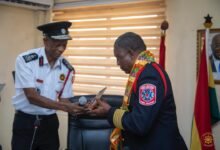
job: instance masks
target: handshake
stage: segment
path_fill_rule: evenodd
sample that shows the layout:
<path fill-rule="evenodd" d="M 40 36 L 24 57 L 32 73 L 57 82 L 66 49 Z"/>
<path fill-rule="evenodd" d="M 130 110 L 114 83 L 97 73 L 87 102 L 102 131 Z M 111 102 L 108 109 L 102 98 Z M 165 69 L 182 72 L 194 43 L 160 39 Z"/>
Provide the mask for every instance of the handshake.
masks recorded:
<path fill-rule="evenodd" d="M 110 110 L 111 106 L 103 100 L 101 98 L 106 89 L 106 87 L 105 87 L 97 93 L 95 97 L 87 100 L 87 99 L 85 96 L 81 96 L 78 100 L 78 107 L 75 107 L 72 113 L 70 113 L 74 116 L 81 115 L 83 115 L 98 116 L 103 117 L 107 115 L 109 110 Z"/>

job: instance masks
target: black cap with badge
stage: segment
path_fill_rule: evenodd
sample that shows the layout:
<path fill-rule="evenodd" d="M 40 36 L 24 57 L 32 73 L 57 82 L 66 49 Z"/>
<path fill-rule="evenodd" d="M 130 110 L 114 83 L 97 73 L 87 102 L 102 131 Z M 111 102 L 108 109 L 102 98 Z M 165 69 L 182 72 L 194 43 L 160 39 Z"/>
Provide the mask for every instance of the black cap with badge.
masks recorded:
<path fill-rule="evenodd" d="M 42 31 L 44 36 L 47 37 L 52 38 L 50 39 L 61 40 L 70 40 L 72 39 L 70 35 L 69 36 L 68 28 L 73 24 L 70 22 L 66 21 L 63 21 L 59 22 L 54 22 L 46 24 L 41 25 L 36 28 L 41 31 Z"/>

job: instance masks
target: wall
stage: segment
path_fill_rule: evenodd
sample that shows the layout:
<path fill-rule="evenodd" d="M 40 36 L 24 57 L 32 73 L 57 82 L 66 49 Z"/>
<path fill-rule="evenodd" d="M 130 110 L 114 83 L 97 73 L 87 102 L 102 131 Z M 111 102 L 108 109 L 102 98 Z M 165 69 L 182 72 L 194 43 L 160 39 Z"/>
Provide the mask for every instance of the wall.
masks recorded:
<path fill-rule="evenodd" d="M 0 103 L 0 143 L 3 147 L 4 150 L 11 150 L 10 146 L 12 129 L 12 123 L 14 115 L 14 109 L 11 103 L 11 98 L 15 91 L 14 90 L 13 81 L 11 71 L 14 70 L 15 59 L 18 54 L 26 50 L 40 45 L 40 40 L 41 34 L 35 29 L 36 25 L 41 24 L 39 23 L 45 22 L 45 13 L 40 11 L 35 11 L 22 8 L 13 7 L 1 5 L 0 6 L 0 37 L 0 83 L 7 83 L 1 94 L 2 101 Z"/>
<path fill-rule="evenodd" d="M 167 33 L 167 56 L 166 60 L 167 70 L 169 74 L 172 81 L 173 87 L 177 108 L 178 121 L 181 132 L 189 148 L 190 143 L 191 131 L 191 126 L 194 106 L 196 83 L 196 33 L 197 29 L 204 29 L 203 25 L 204 21 L 204 17 L 209 13 L 213 18 L 213 28 L 220 28 L 220 10 L 219 8 L 220 4 L 220 0 L 167 0 L 167 18 L 170 26 Z M 213 128 L 215 140 L 216 149 L 220 149 L 220 123 Z M 219 91 L 220 91 L 218 86 L 218 98 L 220 99 Z M 220 101 L 219 104 L 220 107 Z"/>

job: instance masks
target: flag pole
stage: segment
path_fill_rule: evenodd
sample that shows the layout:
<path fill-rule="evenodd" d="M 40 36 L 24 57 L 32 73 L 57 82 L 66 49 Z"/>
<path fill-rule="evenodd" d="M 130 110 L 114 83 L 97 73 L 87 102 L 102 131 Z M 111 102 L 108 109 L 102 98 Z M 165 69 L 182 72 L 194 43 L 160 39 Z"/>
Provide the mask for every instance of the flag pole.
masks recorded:
<path fill-rule="evenodd" d="M 168 29 L 169 25 L 167 21 L 166 20 L 162 22 L 161 27 L 161 37 L 160 46 L 160 50 L 159 55 L 160 53 L 159 59 L 159 63 L 164 70 L 165 68 L 165 57 L 166 51 L 165 42 L 166 30 Z"/>
<path fill-rule="evenodd" d="M 208 15 L 204 17 L 205 21 L 203 25 L 204 25 L 205 29 L 205 37 L 206 51 L 206 58 L 207 62 L 210 62 L 209 61 L 209 55 L 208 51 L 209 47 L 209 38 L 210 28 L 211 28 L 213 24 L 211 20 L 212 18 L 209 14 Z M 208 63 L 207 64 L 207 68 L 209 68 L 209 63 Z M 208 73 L 208 78 L 209 76 L 209 71 Z"/>

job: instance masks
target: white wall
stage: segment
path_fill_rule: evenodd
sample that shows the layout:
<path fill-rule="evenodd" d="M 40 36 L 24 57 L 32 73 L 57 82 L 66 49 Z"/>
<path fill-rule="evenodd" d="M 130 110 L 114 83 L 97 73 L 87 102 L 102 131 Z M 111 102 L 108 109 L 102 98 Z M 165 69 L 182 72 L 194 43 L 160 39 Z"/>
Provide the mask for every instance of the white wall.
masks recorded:
<path fill-rule="evenodd" d="M 12 76 L 11 71 L 14 70 L 15 59 L 18 54 L 31 48 L 35 47 L 41 43 L 39 39 L 41 34 L 36 31 L 35 26 L 45 21 L 45 16 L 44 12 L 30 10 L 22 8 L 12 7 L 1 5 L 0 6 L 0 47 L 0 83 L 6 83 L 5 87 L 1 94 L 2 101 L 0 103 L 0 145 L 2 145 L 4 150 L 11 150 L 10 146 L 12 131 L 12 123 L 14 115 L 14 109 L 11 103 L 11 98 L 14 93 L 14 89 Z"/>
<path fill-rule="evenodd" d="M 204 29 L 203 25 L 204 21 L 204 17 L 209 13 L 213 18 L 213 28 L 220 28 L 220 1 L 218 0 L 167 0 L 167 19 L 170 26 L 167 33 L 167 56 L 166 60 L 167 70 L 169 74 L 172 81 L 175 98 L 177 107 L 177 111 L 179 126 L 182 134 L 189 148 L 190 143 L 191 131 L 191 126 L 194 106 L 196 83 L 196 33 L 197 29 Z M 214 130 L 215 141 L 216 149 L 220 149 L 220 124 L 219 124 L 213 128 Z M 220 92 L 218 87 L 218 98 L 220 99 L 219 93 Z"/>

